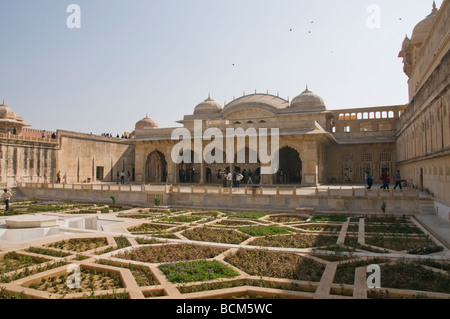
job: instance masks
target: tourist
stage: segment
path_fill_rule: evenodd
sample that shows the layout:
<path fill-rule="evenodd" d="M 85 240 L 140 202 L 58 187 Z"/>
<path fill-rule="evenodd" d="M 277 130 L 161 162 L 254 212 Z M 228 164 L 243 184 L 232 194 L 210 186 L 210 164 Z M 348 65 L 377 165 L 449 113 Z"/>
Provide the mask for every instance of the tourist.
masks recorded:
<path fill-rule="evenodd" d="M 125 184 L 125 173 L 123 170 L 120 174 L 120 180 L 122 185 Z"/>
<path fill-rule="evenodd" d="M 236 187 L 238 187 L 239 189 L 241 182 L 241 180 L 245 177 L 239 172 L 237 172 L 236 175 Z"/>
<path fill-rule="evenodd" d="M 61 173 L 59 170 L 57 174 L 57 179 L 56 183 L 58 184 L 61 183 Z"/>
<path fill-rule="evenodd" d="M 382 183 L 382 187 L 381 185 L 380 189 L 389 189 L 390 177 L 390 176 L 387 169 L 384 169 L 381 176 L 380 176 Z"/>
<path fill-rule="evenodd" d="M 120 175 L 119 171 L 117 171 L 116 176 L 117 184 L 119 184 L 119 181 Z"/>
<path fill-rule="evenodd" d="M 232 181 L 233 187 L 237 187 L 237 173 L 235 169 L 233 172 L 232 179 Z"/>
<path fill-rule="evenodd" d="M 367 189 L 371 189 L 373 181 L 373 177 L 371 176 L 370 172 L 367 172 L 365 173 L 366 177 L 367 185 L 368 185 Z"/>
<path fill-rule="evenodd" d="M 402 190 L 401 179 L 400 171 L 398 169 L 394 177 L 395 183 L 394 189 L 396 189 L 398 185 L 401 191 Z"/>
<path fill-rule="evenodd" d="M 242 183 L 246 183 L 248 178 L 247 174 L 247 170 L 245 168 L 242 172 L 243 177 L 242 182 Z"/>
<path fill-rule="evenodd" d="M 220 168 L 217 172 L 216 176 L 217 178 L 217 180 L 220 184 L 221 182 L 222 176 L 222 172 Z"/>
<path fill-rule="evenodd" d="M 248 177 L 247 184 L 253 184 L 252 177 L 252 172 L 250 168 L 248 171 Z"/>
<path fill-rule="evenodd" d="M 222 185 L 223 187 L 227 187 L 227 175 L 228 175 L 226 170 L 224 169 L 222 173 Z"/>
<path fill-rule="evenodd" d="M 9 204 L 12 197 L 12 195 L 10 191 L 6 188 L 4 190 L 4 194 L 3 192 L 2 197 L 5 203 L 5 211 L 9 211 Z"/>
<path fill-rule="evenodd" d="M 45 138 L 45 130 L 43 130 L 41 136 L 43 138 Z"/>
<path fill-rule="evenodd" d="M 232 187 L 233 174 L 232 174 L 230 170 L 227 175 L 227 187 Z"/>

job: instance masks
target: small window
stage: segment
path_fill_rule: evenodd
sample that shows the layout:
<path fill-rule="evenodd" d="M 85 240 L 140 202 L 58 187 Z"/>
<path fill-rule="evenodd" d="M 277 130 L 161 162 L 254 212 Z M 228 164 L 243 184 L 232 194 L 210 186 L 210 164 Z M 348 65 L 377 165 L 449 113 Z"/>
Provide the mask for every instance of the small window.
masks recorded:
<path fill-rule="evenodd" d="M 247 124 L 254 124 L 254 122 L 252 121 L 247 121 Z"/>

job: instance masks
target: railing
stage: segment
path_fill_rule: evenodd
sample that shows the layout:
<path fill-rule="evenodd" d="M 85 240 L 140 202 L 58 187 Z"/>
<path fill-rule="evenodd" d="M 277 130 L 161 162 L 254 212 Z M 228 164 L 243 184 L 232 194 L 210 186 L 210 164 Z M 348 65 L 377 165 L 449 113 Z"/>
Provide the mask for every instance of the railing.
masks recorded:
<path fill-rule="evenodd" d="M 360 197 L 373 198 L 390 197 L 394 198 L 409 197 L 416 197 L 420 194 L 418 190 L 411 188 L 404 188 L 400 190 L 391 189 L 387 190 L 376 188 L 368 190 L 364 186 L 358 187 L 328 187 L 324 186 L 314 187 L 291 187 L 269 186 L 262 187 L 257 185 L 253 186 L 234 187 L 181 185 L 137 185 L 103 184 L 65 184 L 43 183 L 18 183 L 18 187 L 75 190 L 111 191 L 126 192 L 138 192 L 174 194 L 212 194 L 235 195 L 296 196 L 333 197 Z"/>
<path fill-rule="evenodd" d="M 25 141 L 33 141 L 40 142 L 53 143 L 57 144 L 59 140 L 50 138 L 35 137 L 31 136 L 17 135 L 9 133 L 0 133 L 0 138 L 4 138 L 20 140 Z"/>

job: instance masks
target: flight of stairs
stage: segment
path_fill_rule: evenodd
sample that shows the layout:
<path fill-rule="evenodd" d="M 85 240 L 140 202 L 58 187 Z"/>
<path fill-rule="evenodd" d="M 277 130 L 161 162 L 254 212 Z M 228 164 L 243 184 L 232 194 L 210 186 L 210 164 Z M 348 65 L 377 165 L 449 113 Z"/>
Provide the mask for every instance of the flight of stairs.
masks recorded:
<path fill-rule="evenodd" d="M 424 215 L 436 215 L 435 207 L 433 202 L 431 198 L 420 198 L 419 203 L 419 205 L 420 213 Z"/>

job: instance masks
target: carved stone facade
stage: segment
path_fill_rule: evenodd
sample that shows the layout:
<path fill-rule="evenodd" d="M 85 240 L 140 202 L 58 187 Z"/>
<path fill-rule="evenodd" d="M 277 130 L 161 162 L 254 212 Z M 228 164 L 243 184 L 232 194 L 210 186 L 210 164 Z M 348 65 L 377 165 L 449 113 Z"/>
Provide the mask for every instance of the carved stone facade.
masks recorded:
<path fill-rule="evenodd" d="M 450 68 L 450 1 L 445 0 L 439 10 L 434 6 L 431 14 L 418 24 L 414 30 L 411 41 L 415 44 L 408 45 L 404 44 L 399 55 L 406 58 L 404 62 L 409 85 L 410 101 L 409 105 L 396 124 L 396 137 L 397 161 L 404 177 L 412 181 L 414 186 L 433 195 L 438 213 L 444 217 L 449 219 L 450 201 L 448 195 L 450 191 L 450 94 L 449 90 L 450 84 L 449 72 Z"/>

